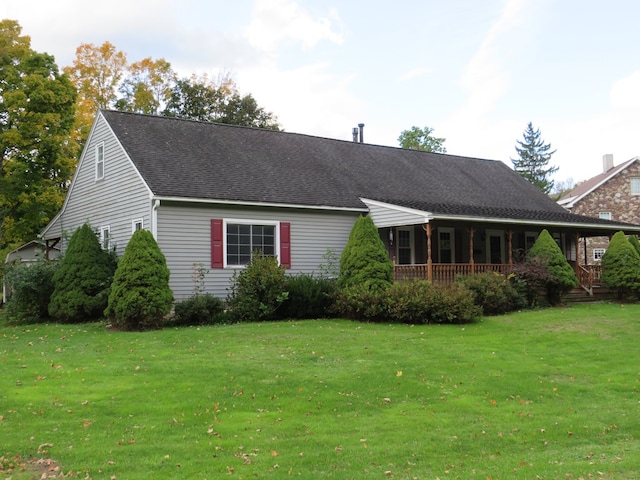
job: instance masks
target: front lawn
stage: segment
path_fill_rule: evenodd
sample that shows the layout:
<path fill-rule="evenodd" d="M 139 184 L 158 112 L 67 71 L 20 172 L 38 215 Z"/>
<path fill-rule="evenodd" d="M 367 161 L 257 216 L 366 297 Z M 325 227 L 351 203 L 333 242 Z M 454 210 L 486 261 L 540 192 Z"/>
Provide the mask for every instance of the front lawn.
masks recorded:
<path fill-rule="evenodd" d="M 633 479 L 640 478 L 640 305 L 593 304 L 525 312 L 489 318 L 472 325 L 407 326 L 357 323 L 343 320 L 301 321 L 174 329 L 141 333 L 111 331 L 101 324 L 0 327 L 0 447 L 0 478 L 30 478 L 18 466 L 27 459 L 52 458 L 68 477 L 102 479 L 334 478 L 339 479 L 387 478 L 408 479 Z"/>

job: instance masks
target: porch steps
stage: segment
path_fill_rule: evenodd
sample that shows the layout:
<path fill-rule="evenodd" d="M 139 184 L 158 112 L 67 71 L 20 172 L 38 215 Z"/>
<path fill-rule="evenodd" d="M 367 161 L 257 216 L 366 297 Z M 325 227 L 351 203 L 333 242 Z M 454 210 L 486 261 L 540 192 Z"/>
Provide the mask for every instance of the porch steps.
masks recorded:
<path fill-rule="evenodd" d="M 587 291 L 581 287 L 575 288 L 562 297 L 564 303 L 580 303 L 597 302 L 606 301 L 612 299 L 614 294 L 609 289 L 597 286 L 594 286 L 592 290 L 594 295 L 590 295 Z"/>

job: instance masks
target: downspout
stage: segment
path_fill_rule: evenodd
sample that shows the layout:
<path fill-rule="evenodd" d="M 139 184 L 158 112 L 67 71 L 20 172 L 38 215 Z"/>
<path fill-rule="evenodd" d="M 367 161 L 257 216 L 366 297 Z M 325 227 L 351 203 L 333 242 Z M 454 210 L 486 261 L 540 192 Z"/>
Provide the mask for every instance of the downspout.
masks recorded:
<path fill-rule="evenodd" d="M 152 207 L 151 222 L 151 232 L 155 240 L 157 241 L 157 211 L 160 205 L 160 200 L 156 199 L 152 199 L 153 201 Z"/>

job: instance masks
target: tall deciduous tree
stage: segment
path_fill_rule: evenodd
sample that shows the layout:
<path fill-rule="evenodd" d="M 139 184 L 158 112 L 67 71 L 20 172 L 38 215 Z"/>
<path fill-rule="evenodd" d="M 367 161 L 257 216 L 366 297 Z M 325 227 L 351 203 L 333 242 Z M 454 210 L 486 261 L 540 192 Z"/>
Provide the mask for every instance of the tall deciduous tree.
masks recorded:
<path fill-rule="evenodd" d="M 432 134 L 434 130 L 427 126 L 421 129 L 415 125 L 408 130 L 403 130 L 398 138 L 399 145 L 403 148 L 440 153 L 446 153 L 446 149 L 443 145 L 446 139 L 433 136 Z"/>
<path fill-rule="evenodd" d="M 276 130 L 280 129 L 277 117 L 272 113 L 257 105 L 256 100 L 250 95 L 241 96 L 234 81 L 230 76 L 225 74 L 216 81 L 211 80 L 206 76 L 195 76 L 179 79 L 174 86 L 171 96 L 163 115 L 190 119 L 195 120 L 247 126 Z"/>
<path fill-rule="evenodd" d="M 74 127 L 74 136 L 78 146 L 78 154 L 87 137 L 95 115 L 99 108 L 113 108 L 118 98 L 118 89 L 126 73 L 127 65 L 127 58 L 125 53 L 116 49 L 114 45 L 107 41 L 99 46 L 86 43 L 80 45 L 76 50 L 76 56 L 72 66 L 63 67 L 65 72 L 76 87 L 78 92 L 76 121 Z"/>
<path fill-rule="evenodd" d="M 547 194 L 554 188 L 554 181 L 550 178 L 558 169 L 558 167 L 550 165 L 550 160 L 555 151 L 550 151 L 551 145 L 544 142 L 539 129 L 535 129 L 530 121 L 523 134 L 523 140 L 517 140 L 518 145 L 515 148 L 519 158 L 511 160 L 513 164 L 514 170 L 545 193 Z"/>
<path fill-rule="evenodd" d="M 128 73 L 119 90 L 123 97 L 116 102 L 116 108 L 120 110 L 157 115 L 165 106 L 171 96 L 172 89 L 175 83 L 176 77 L 175 73 L 172 69 L 170 63 L 163 59 L 154 60 L 149 57 L 128 66 Z"/>
<path fill-rule="evenodd" d="M 21 27 L 15 20 L 2 20 L 0 24 L 0 153 L 0 262 L 9 248 L 34 238 L 38 232 L 58 211 L 62 204 L 75 163 L 69 137 L 74 119 L 76 90 L 65 74 L 60 73 L 53 56 L 31 50 L 30 37 L 21 35 Z"/>

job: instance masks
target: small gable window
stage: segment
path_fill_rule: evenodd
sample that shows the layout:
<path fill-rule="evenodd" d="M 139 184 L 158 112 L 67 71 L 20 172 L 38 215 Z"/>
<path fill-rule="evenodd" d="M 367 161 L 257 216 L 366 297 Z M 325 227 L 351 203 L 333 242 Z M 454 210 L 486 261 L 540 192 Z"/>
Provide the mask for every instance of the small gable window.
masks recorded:
<path fill-rule="evenodd" d="M 95 175 L 96 181 L 104 178 L 104 144 L 100 143 L 102 144 L 97 145 L 95 151 Z"/>
<path fill-rule="evenodd" d="M 630 179 L 630 183 L 631 193 L 633 195 L 640 195 L 640 177 L 633 177 Z"/>
<path fill-rule="evenodd" d="M 264 255 L 272 256 L 279 259 L 279 263 L 287 268 L 290 268 L 290 224 L 286 222 L 274 222 L 221 219 L 213 219 L 211 223 L 212 268 L 241 267 L 247 264 L 255 253 L 259 251 Z"/>
<path fill-rule="evenodd" d="M 132 233 L 134 233 L 139 230 L 142 230 L 143 228 L 143 219 L 136 219 L 132 221 Z"/>
<path fill-rule="evenodd" d="M 610 220 L 612 219 L 611 212 L 606 211 L 603 211 L 599 212 L 599 218 L 601 219 Z"/>

